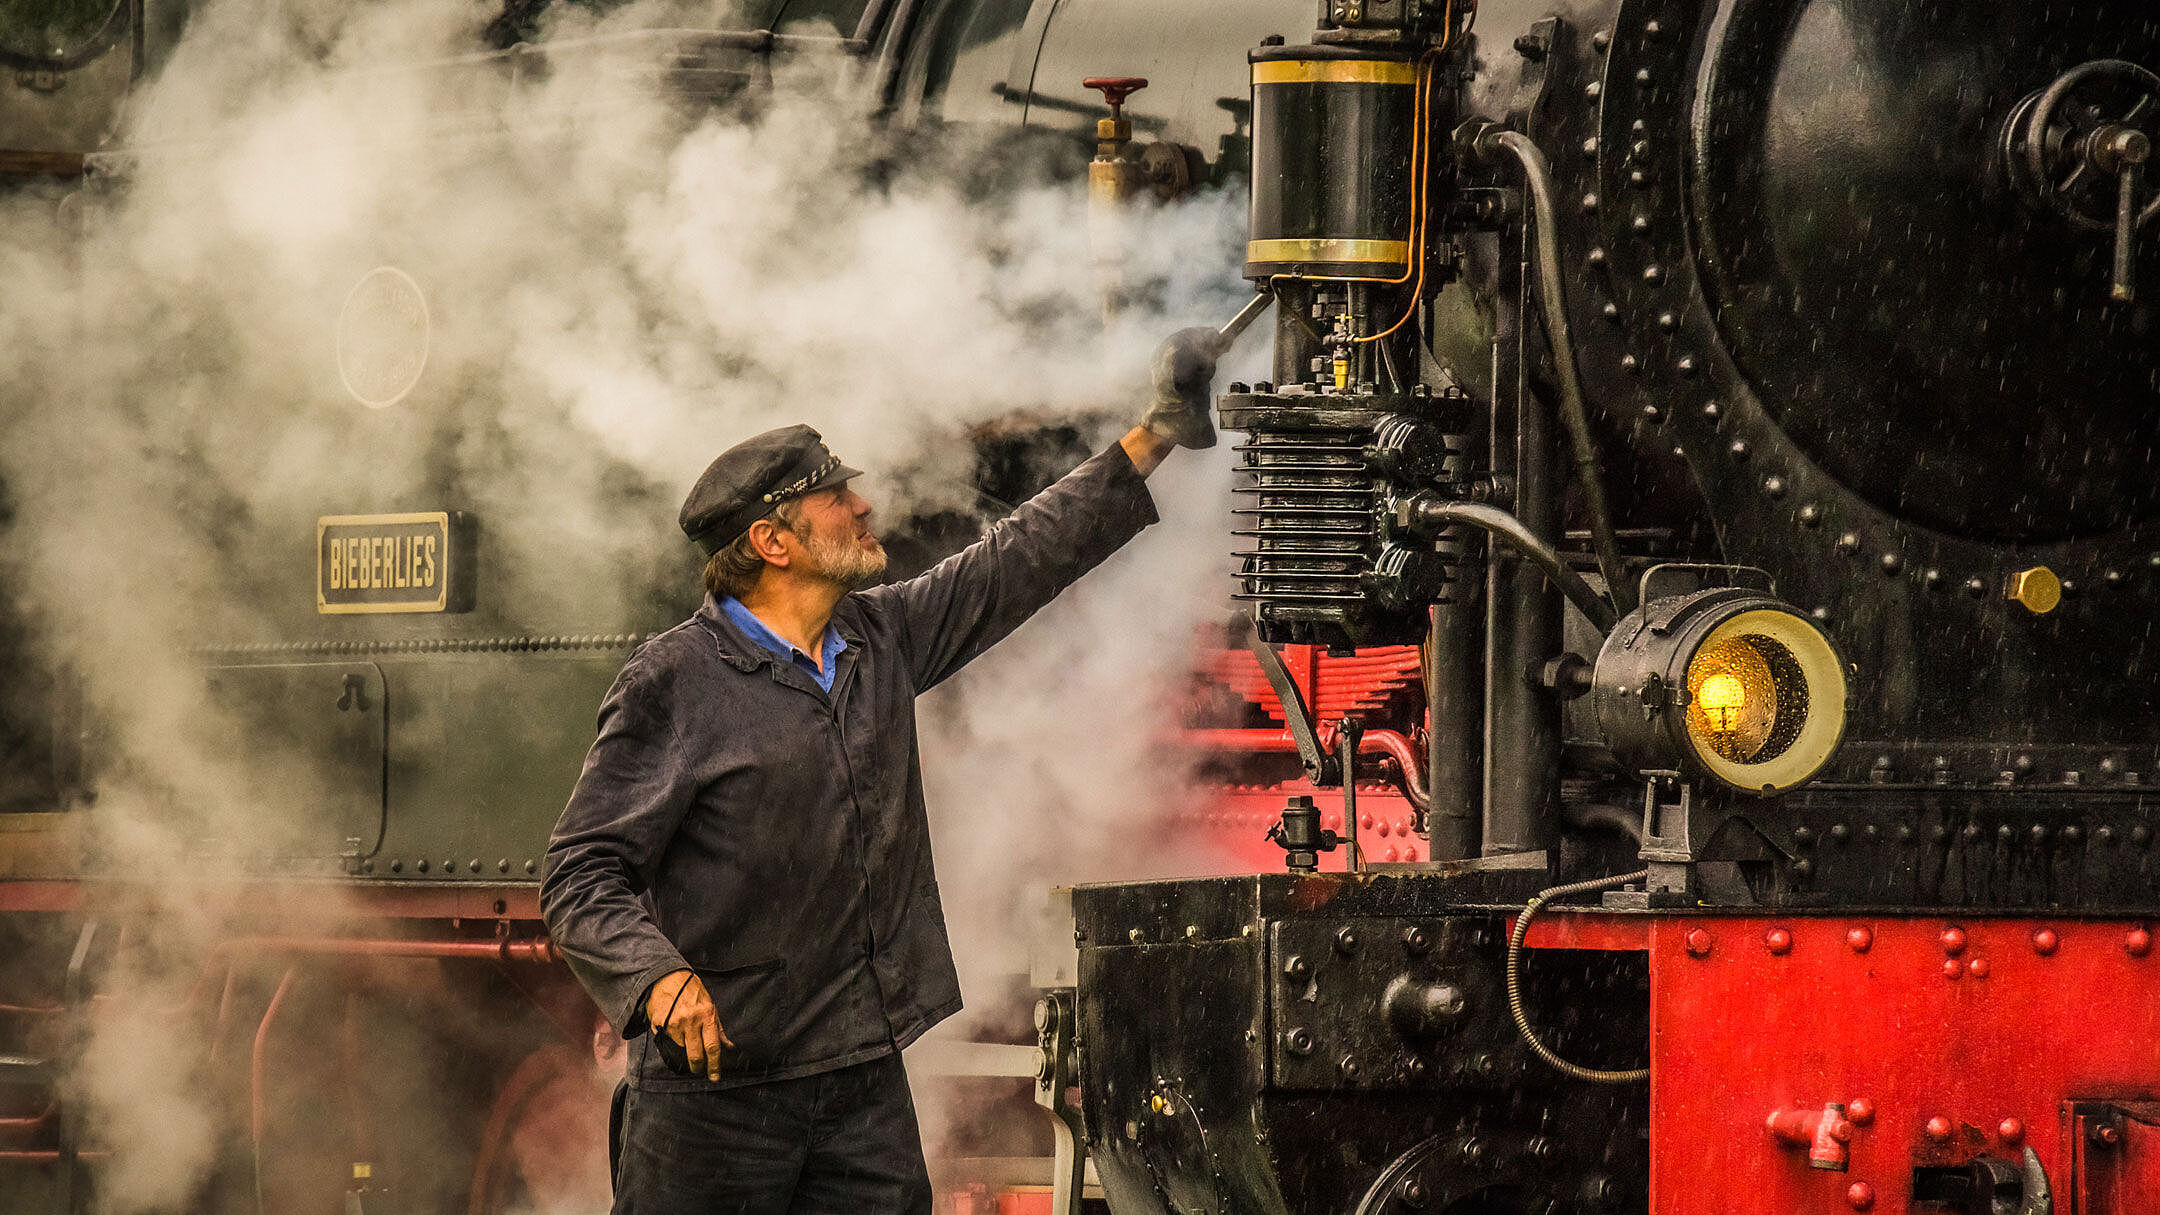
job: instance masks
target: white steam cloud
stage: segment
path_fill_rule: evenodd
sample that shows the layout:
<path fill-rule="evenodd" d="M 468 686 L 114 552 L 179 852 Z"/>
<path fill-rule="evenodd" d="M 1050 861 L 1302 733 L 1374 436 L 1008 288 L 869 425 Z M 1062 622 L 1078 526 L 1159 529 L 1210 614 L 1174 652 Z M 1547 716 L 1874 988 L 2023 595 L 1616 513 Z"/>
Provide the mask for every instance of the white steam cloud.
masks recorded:
<path fill-rule="evenodd" d="M 1025 410 L 1095 412 L 1106 444 L 1135 413 L 1148 349 L 1174 326 L 1224 320 L 1243 300 L 1234 275 L 1243 199 L 1208 193 L 1135 222 L 1129 272 L 1145 299 L 1106 331 L 1095 292 L 1083 183 L 996 164 L 994 134 L 953 132 L 896 156 L 861 113 L 856 75 L 838 59 L 782 60 L 750 108 L 692 110 L 654 86 L 654 64 L 611 37 L 643 26 L 730 23 L 674 4 L 561 17 L 547 59 L 475 55 L 491 7 L 462 1 L 210 0 L 159 74 L 132 99 L 109 186 L 25 189 L 0 200 L 0 477 L 15 518 L 0 542 L 9 607 L 80 669 L 112 762 L 96 812 L 100 855 L 125 870 L 185 847 L 168 805 L 229 822 L 254 821 L 226 757 L 258 744 L 190 711 L 200 676 L 180 642 L 282 640 L 311 625 L 274 596 L 306 549 L 254 540 L 341 510 L 438 509 L 445 491 L 487 521 L 499 561 L 479 617 L 503 632 L 602 632 L 645 622 L 653 585 L 693 585 L 672 512 L 682 490 L 717 450 L 759 429 L 807 419 L 860 468 L 883 516 L 972 503 L 965 429 Z M 1020 914 L 1049 883 L 1189 869 L 1149 827 L 1183 792 L 1159 747 L 1197 626 L 1221 615 L 1229 459 L 1179 454 L 1153 482 L 1167 521 L 921 708 L 943 889 L 970 1000 L 983 1003 L 1026 961 Z M 181 1056 L 169 1018 L 110 1017 L 81 1074 L 95 1135 L 119 1148 L 101 1198 L 116 1213 L 182 1205 L 212 1168 L 218 1123 L 199 1077 L 146 1074 L 114 1060 Z M 355 403 L 338 379 L 337 320 L 354 283 L 384 264 L 408 272 L 427 297 L 427 368 L 410 397 L 381 411 Z M 178 963 L 222 932 L 223 910 L 188 895 L 128 973 L 142 1010 L 173 1002 L 195 974 Z"/>

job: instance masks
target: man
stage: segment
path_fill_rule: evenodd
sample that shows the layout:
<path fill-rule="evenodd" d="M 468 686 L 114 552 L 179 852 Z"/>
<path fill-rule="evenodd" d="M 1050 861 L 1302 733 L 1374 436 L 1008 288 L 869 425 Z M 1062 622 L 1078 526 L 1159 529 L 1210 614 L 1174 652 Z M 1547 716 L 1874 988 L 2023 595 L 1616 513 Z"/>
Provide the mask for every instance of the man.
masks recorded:
<path fill-rule="evenodd" d="M 1156 518 L 1144 481 L 1173 445 L 1210 446 L 1209 387 L 1224 341 L 1211 329 L 1178 332 L 1154 356 L 1154 394 L 1138 427 L 1002 521 L 981 541 L 916 579 L 865 589 L 886 563 L 853 476 L 806 425 L 767 432 L 722 453 L 688 494 L 680 524 L 709 556 L 704 608 L 633 653 L 601 708 L 598 737 L 550 843 L 540 899 L 551 932 L 601 1009 L 627 1038 L 638 1038 L 612 1126 L 616 1215 L 737 1212 L 928 1212 L 930 1189 L 899 1051 L 961 1005 L 932 869 L 912 701 L 995 643 Z"/>

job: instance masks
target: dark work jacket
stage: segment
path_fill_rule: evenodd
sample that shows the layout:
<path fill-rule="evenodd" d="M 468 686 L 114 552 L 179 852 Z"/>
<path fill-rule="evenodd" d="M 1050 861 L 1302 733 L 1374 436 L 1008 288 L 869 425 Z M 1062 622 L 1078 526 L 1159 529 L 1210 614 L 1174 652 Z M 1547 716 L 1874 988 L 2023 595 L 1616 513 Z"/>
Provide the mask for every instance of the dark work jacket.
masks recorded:
<path fill-rule="evenodd" d="M 846 643 L 828 696 L 805 671 L 745 637 L 710 598 L 696 616 L 638 648 L 600 707 L 598 737 L 549 844 L 540 900 L 550 932 L 605 1015 L 629 1037 L 645 1031 L 643 997 L 658 978 L 687 966 L 700 973 L 735 1049 L 724 1055 L 722 1086 L 803 1076 L 871 1059 L 905 1046 L 961 1005 L 932 864 L 912 702 L 1004 636 L 1156 518 L 1144 480 L 1116 446 L 1086 462 L 995 526 L 982 540 L 916 578 L 847 595 L 832 617 Z M 658 1052 L 633 1045 L 632 1084 L 651 1090 L 695 1090 L 711 1083 L 667 1071 Z"/>

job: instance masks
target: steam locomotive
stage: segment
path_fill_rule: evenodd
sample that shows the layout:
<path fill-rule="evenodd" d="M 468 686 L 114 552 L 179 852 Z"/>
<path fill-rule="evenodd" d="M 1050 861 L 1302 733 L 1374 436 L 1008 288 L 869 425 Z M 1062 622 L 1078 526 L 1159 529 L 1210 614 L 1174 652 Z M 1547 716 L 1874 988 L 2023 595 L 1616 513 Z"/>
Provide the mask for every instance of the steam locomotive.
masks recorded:
<path fill-rule="evenodd" d="M 1270 379 L 1226 385 L 1220 420 L 1237 438 L 1240 627 L 1207 669 L 1237 694 L 1186 723 L 1227 784 L 1187 825 L 1273 841 L 1243 875 L 1082 887 L 1038 963 L 1037 1096 L 1059 1128 L 1051 1206 L 1072 1210 L 1092 1171 L 1113 1212 L 2135 1213 L 2160 1205 L 2160 1008 L 2150 980 L 2160 729 L 2152 634 L 2160 561 L 2152 471 L 2160 416 L 2151 141 L 2160 124 L 2160 20 L 2135 5 L 1773 0 L 1344 0 L 1169 6 L 1124 0 L 844 0 L 756 5 L 742 29 L 643 35 L 685 89 L 757 79 L 760 63 L 816 43 L 857 61 L 869 108 L 894 129 L 1014 128 L 1082 148 L 1114 307 L 1120 230 L 1198 184 L 1249 182 L 1251 233 L 1241 271 L 1273 321 Z M 278 1176 L 278 1160 L 350 1156 L 349 1200 L 379 1206 L 373 1170 L 441 1129 L 347 1118 L 281 1146 L 264 1108 L 347 1085 L 372 1109 L 362 1042 L 413 1032 L 378 995 L 439 984 L 419 1007 L 522 1008 L 517 1032 L 442 1049 L 443 1088 L 474 1100 L 470 1177 L 398 1189 L 400 1204 L 491 1210 L 546 1183 L 515 1131 L 572 1073 L 545 1022 L 582 1043 L 591 1019 L 536 930 L 532 869 L 605 678 L 653 621 L 629 610 L 613 629 L 535 633 L 490 588 L 518 574 L 456 509 L 316 519 L 317 594 L 274 641 L 197 649 L 211 693 L 310 763 L 313 811 L 279 864 L 217 871 L 278 905 L 203 962 L 194 1004 L 232 1051 L 252 1032 L 255 1193 L 322 1196 L 322 1176 Z M 3 872 L 20 1081 L 84 1008 L 129 889 L 91 878 L 76 836 L 97 812 L 65 675 L 49 675 L 36 712 L 9 700 L 15 754 Z M 115 105 L 170 25 L 154 5 L 117 5 L 68 49 L 9 47 L 12 174 L 75 177 L 100 128 L 96 89 Z M 63 1100 L 0 1121 L 31 1194 L 66 1211 L 99 1166 Z M 344 1065 L 264 1075 L 289 998 L 344 1023 Z M 364 286 L 376 314 L 411 315 L 412 285 L 391 276 Z M 538 10 L 513 4 L 489 30 L 502 45 L 536 36 Z M 505 733 L 481 705 L 562 705 Z M 292 765 L 274 764 L 256 795 L 275 805 Z M 425 985 L 381 959 L 439 960 Z"/>

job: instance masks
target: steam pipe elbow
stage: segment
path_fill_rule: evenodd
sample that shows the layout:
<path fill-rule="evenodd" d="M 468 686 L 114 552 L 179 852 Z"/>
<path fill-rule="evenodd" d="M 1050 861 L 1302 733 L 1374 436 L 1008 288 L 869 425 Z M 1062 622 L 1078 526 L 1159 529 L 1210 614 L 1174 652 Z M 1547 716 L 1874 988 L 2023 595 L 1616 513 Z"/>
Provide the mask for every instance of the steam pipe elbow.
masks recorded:
<path fill-rule="evenodd" d="M 1437 524 L 1464 523 L 1484 530 L 1535 564 L 1560 591 L 1589 619 L 1601 636 L 1610 633 L 1618 618 L 1613 606 L 1563 561 L 1556 550 L 1533 534 L 1523 522 L 1510 513 L 1479 503 L 1447 501 L 1433 503 L 1420 510 L 1425 520 Z"/>
<path fill-rule="evenodd" d="M 1576 476 L 1589 514 L 1595 551 L 1616 615 L 1634 608 L 1632 589 L 1628 586 L 1600 461 L 1591 429 L 1565 303 L 1565 281 L 1561 266 L 1556 199 L 1549 161 L 1535 141 L 1523 133 L 1476 119 L 1457 130 L 1481 163 L 1496 163 L 1504 152 L 1521 166 L 1535 221 L 1535 253 L 1541 310 L 1561 393 L 1560 419 L 1568 433 Z"/>

